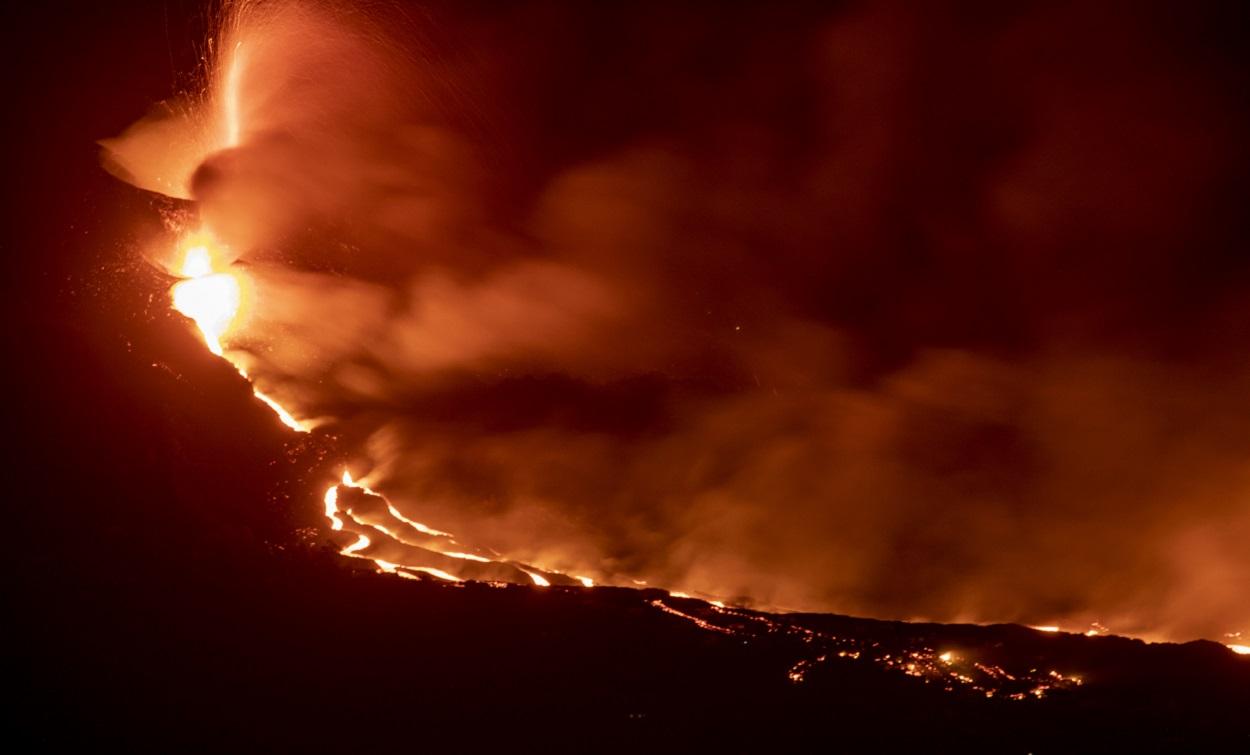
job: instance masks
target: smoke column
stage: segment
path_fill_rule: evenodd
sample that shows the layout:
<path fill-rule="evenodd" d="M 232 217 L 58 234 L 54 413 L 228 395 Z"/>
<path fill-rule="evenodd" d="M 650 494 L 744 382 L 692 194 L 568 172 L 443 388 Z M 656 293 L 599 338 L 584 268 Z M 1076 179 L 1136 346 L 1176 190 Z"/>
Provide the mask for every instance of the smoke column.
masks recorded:
<path fill-rule="evenodd" d="M 255 301 L 228 344 L 255 383 L 310 424 L 333 428 L 354 453 L 353 465 L 403 513 L 505 557 L 617 584 L 647 583 L 765 606 L 935 620 L 1103 623 L 1122 631 L 1185 639 L 1250 628 L 1250 270 L 1245 259 L 1246 75 L 1229 65 L 1236 42 L 1219 15 L 1167 6 L 1006 8 L 968 6 L 945 15 L 893 2 L 779 8 L 689 4 L 434 4 L 259 2 L 226 6 L 203 89 L 168 102 L 104 147 L 107 167 L 138 186 L 195 201 L 200 219 L 250 273 Z"/>

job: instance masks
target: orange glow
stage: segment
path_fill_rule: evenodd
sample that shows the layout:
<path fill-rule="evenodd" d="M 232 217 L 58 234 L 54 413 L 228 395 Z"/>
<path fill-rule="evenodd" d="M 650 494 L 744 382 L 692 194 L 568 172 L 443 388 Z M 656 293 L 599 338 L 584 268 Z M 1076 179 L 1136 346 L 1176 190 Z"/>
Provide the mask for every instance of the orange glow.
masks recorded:
<path fill-rule="evenodd" d="M 223 340 L 240 319 L 243 310 L 245 289 L 250 282 L 244 270 L 233 265 L 220 245 L 208 233 L 200 232 L 183 239 L 180 256 L 170 268 L 183 279 L 171 287 L 172 308 L 194 321 L 210 352 L 231 362 L 240 375 L 250 381 L 250 377 L 245 369 L 226 355 Z M 260 401 L 270 408 L 284 425 L 298 432 L 309 432 L 310 427 L 297 419 L 274 399 L 253 386 L 253 393 Z"/>
<path fill-rule="evenodd" d="M 357 489 L 386 501 L 385 498 L 362 482 L 356 481 L 346 469 L 338 481 L 328 487 L 324 495 L 325 514 L 332 530 L 339 531 L 345 528 L 344 515 L 355 523 L 369 526 L 397 542 L 404 543 L 403 539 L 386 527 L 376 523 L 364 522 L 356 518 L 350 509 L 343 511 L 338 506 L 339 486 Z M 407 578 L 414 578 L 413 572 L 424 573 L 441 580 L 459 583 L 465 580 L 444 570 L 429 566 L 396 563 L 380 559 L 370 559 L 378 566 L 379 571 Z M 446 551 L 428 544 L 421 546 L 427 551 L 446 557 L 483 563 L 500 563 L 486 557 L 466 552 Z M 387 502 L 388 511 L 404 522 L 424 533 L 440 537 L 452 537 L 447 533 L 443 533 L 398 515 L 393 506 Z M 357 541 L 340 551 L 343 555 L 365 558 L 358 553 L 373 543 L 366 535 L 358 535 Z M 540 574 L 521 568 L 534 584 L 541 587 L 550 586 L 550 582 Z"/>
<path fill-rule="evenodd" d="M 442 580 L 459 583 L 465 581 L 460 578 L 441 570 L 431 567 L 405 567 L 411 570 L 428 574 Z"/>
<path fill-rule="evenodd" d="M 413 572 L 421 572 L 445 581 L 456 582 L 462 582 L 462 579 L 446 572 L 432 567 L 406 567 L 379 559 L 374 559 L 374 563 L 378 566 L 380 571 L 409 579 L 419 579 Z"/>
<path fill-rule="evenodd" d="M 213 263 L 207 246 L 200 244 L 187 249 L 180 268 L 180 274 L 187 278 L 198 278 L 210 275 L 213 271 Z"/>
<path fill-rule="evenodd" d="M 454 558 L 475 561 L 483 563 L 490 563 L 491 559 L 472 554 L 452 551 L 438 551 L 442 554 Z"/>
<path fill-rule="evenodd" d="M 225 271 L 220 250 L 205 234 L 195 234 L 184 240 L 180 257 L 173 267 L 176 273 L 185 279 L 174 285 L 171 291 L 173 307 L 196 323 L 210 351 L 216 355 L 223 356 L 221 339 L 238 317 L 242 302 L 242 287 L 235 273 Z"/>
<path fill-rule="evenodd" d="M 343 529 L 343 521 L 338 516 L 337 500 L 338 494 L 337 485 L 330 487 L 326 492 L 324 497 L 325 511 L 325 515 L 330 521 L 330 525 L 332 530 L 338 531 Z"/>
<path fill-rule="evenodd" d="M 241 300 L 241 290 L 238 280 L 229 273 L 206 274 L 177 283 L 172 290 L 173 307 L 195 322 L 211 352 L 219 357 L 224 355 L 221 339 L 237 316 Z"/>
<path fill-rule="evenodd" d="M 673 608 L 665 604 L 660 600 L 656 599 L 649 602 L 652 606 L 664 612 L 686 620 L 698 627 L 702 629 L 732 636 L 736 634 L 734 630 L 719 626 L 710 622 L 688 613 Z"/>
<path fill-rule="evenodd" d="M 451 537 L 450 533 L 431 528 L 419 522 L 407 518 L 392 505 L 388 501 L 387 508 L 389 513 L 397 519 L 412 527 L 423 534 L 439 537 Z"/>
<path fill-rule="evenodd" d="M 270 397 L 262 392 L 254 388 L 253 391 L 254 396 L 269 407 L 287 427 L 298 432 L 309 432 L 309 428 L 290 414 L 287 410 Z M 240 374 L 247 378 L 246 373 L 240 368 Z"/>
<path fill-rule="evenodd" d="M 1235 653 L 1241 655 L 1250 655 L 1250 645 L 1230 644 L 1225 645 Z"/>
<path fill-rule="evenodd" d="M 1029 628 L 1033 629 L 1037 631 L 1049 633 L 1055 633 L 1060 631 L 1059 626 L 1047 625 L 1042 626 L 1030 626 Z"/>
<path fill-rule="evenodd" d="M 386 504 L 389 513 L 398 520 L 412 527 L 423 534 L 438 537 L 452 537 L 450 533 L 445 532 L 431 528 L 419 522 L 410 519 L 406 517 L 387 500 Z M 365 484 L 354 480 L 349 471 L 345 470 L 341 477 L 341 485 L 361 490 L 366 493 L 385 500 L 385 497 L 375 491 Z"/>
<path fill-rule="evenodd" d="M 236 146 L 240 143 L 241 133 L 241 120 L 239 111 L 240 91 L 240 80 L 243 66 L 242 45 L 241 41 L 235 44 L 227 71 L 223 96 L 223 105 L 225 125 L 225 144 L 231 147 Z"/>
<path fill-rule="evenodd" d="M 212 274 L 225 272 L 234 260 L 227 249 L 217 242 L 211 234 L 203 231 L 198 231 L 186 235 L 178 241 L 176 258 L 168 267 L 172 273 L 182 278 L 201 278 Z"/>
<path fill-rule="evenodd" d="M 411 579 L 420 579 L 417 576 L 399 568 L 398 565 L 379 559 L 374 559 L 374 563 L 379 567 L 379 573 L 385 573 L 392 574 L 402 578 Z"/>
<path fill-rule="evenodd" d="M 370 538 L 363 534 L 358 536 L 358 539 L 353 543 L 345 548 L 340 552 L 344 555 L 352 555 L 368 547 L 371 543 Z"/>

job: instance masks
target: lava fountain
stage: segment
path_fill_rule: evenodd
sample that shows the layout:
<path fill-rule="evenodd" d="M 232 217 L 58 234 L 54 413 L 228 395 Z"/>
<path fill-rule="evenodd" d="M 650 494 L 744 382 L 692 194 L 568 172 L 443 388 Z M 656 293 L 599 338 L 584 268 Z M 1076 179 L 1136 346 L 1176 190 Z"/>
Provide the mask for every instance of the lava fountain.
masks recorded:
<path fill-rule="evenodd" d="M 224 268 L 214 261 L 211 242 L 198 234 L 183 245 L 182 258 L 177 270 L 184 279 L 170 289 L 174 309 L 190 318 L 196 324 L 210 351 L 217 356 L 225 357 L 221 339 L 239 316 L 242 303 L 243 282 L 239 273 Z"/>
<path fill-rule="evenodd" d="M 179 261 L 175 269 L 183 279 L 171 288 L 172 308 L 194 321 L 210 352 L 231 363 L 243 378 L 249 378 L 246 368 L 240 363 L 230 358 L 223 345 L 234 324 L 246 315 L 245 308 L 248 298 L 254 295 L 252 281 L 242 267 L 228 262 L 219 245 L 205 231 L 192 235 L 180 244 Z M 253 386 L 254 396 L 268 406 L 287 427 L 298 432 L 308 432 L 311 426 L 297 419 L 273 398 Z"/>

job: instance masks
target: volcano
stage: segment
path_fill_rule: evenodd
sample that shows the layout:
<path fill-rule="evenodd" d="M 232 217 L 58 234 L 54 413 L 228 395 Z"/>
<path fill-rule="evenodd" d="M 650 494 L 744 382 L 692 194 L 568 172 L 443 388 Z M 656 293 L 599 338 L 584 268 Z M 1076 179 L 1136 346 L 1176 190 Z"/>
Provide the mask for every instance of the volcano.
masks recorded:
<path fill-rule="evenodd" d="M 441 521 L 422 525 L 353 477 L 339 426 L 306 424 L 244 378 L 215 339 L 235 314 L 204 307 L 199 292 L 223 282 L 207 242 L 170 275 L 137 255 L 189 204 L 118 182 L 99 167 L 96 139 L 118 133 L 211 55 L 193 42 L 211 37 L 212 20 L 198 5 L 166 2 L 123 7 L 45 5 L 8 10 L 20 77 L 12 107 L 17 117 L 5 307 L 10 457 L 6 591 L 11 617 L 5 661 L 12 689 L 5 730 L 15 750 L 383 752 L 454 748 L 458 751 L 692 751 L 1236 752 L 1250 749 L 1250 638 L 1232 633 L 1189 642 L 1146 642 L 1090 624 L 932 623 L 777 610 L 750 595 L 686 594 L 638 579 L 603 580 L 539 567 L 519 556 L 450 543 Z M 1204 252 L 1191 269 L 1161 245 L 1133 258 L 1147 270 L 1132 282 L 1113 274 L 1120 258 L 1064 262 L 1055 313 L 1030 298 L 1020 307 L 1058 332 L 1073 322 L 1188 367 L 1158 406 L 1170 434 L 1195 415 L 1212 434 L 1178 446 L 1178 465 L 1216 448 L 1236 459 L 1241 410 L 1217 411 L 1180 390 L 1235 395 L 1240 263 L 1231 258 L 1246 238 L 1236 169 L 1246 156 L 1213 148 L 1205 214 L 1185 215 L 1172 234 Z M 1016 323 L 981 316 L 979 306 L 1010 309 L 1002 290 L 964 311 L 945 299 L 938 308 L 922 284 L 939 267 L 947 283 L 998 270 L 964 256 L 979 242 L 945 222 L 946 201 L 925 208 L 924 223 L 888 234 L 889 253 L 847 261 L 831 318 L 868 323 L 850 339 L 872 340 L 880 350 L 837 375 L 857 385 L 879 382 L 928 400 L 933 384 L 886 379 L 913 345 L 979 348 L 1014 359 Z M 448 424 L 477 421 L 493 433 L 540 422 L 647 443 L 664 432 L 643 422 L 660 401 L 650 379 L 605 382 L 624 408 L 606 417 L 589 383 L 506 375 L 434 395 L 485 406 L 467 415 L 425 398 L 415 404 Z M 1146 533 L 1122 549 L 1083 546 L 1082 557 L 1148 586 L 1153 571 L 1132 559 L 1181 547 L 1155 532 L 1171 522 L 1238 522 L 1230 496 L 1199 497 L 1193 491 L 1227 471 L 1223 456 L 1165 491 L 1180 496 L 1167 517 L 1151 518 L 1152 508 L 1116 510 L 1115 529 L 1056 529 L 1053 533 Z M 926 414 L 920 423 L 956 427 L 958 436 L 907 435 L 904 446 L 938 479 L 975 477 L 975 490 L 1018 487 L 997 476 L 1024 454 L 995 403 L 993 428 Z M 977 524 L 975 506 L 918 535 L 872 575 L 872 600 L 896 593 L 941 602 L 977 549 L 926 561 L 960 525 Z M 1122 192 L 1125 212 L 1052 166 L 1072 157 L 1057 148 L 1023 169 L 1057 195 L 1081 194 L 1083 228 L 1132 227 L 1155 206 L 1148 190 Z M 1217 532 L 1190 530 L 1184 578 L 1203 585 L 1192 606 L 1223 606 L 1243 581 Z M 1149 17 L 1175 35 L 1203 37 L 1202 71 L 1231 69 L 1229 40 L 1198 34 L 1236 26 L 1220 11 L 1194 17 L 1167 7 Z M 895 149 L 937 174 L 984 154 L 939 128 Z M 780 256 L 752 267 L 730 257 L 696 269 L 711 288 L 741 295 L 741 310 L 759 313 L 779 304 L 751 300 L 739 282 L 784 266 Z M 783 40 L 808 17 L 797 11 L 758 31 L 737 15 L 724 22 L 731 41 L 760 35 L 763 52 L 785 58 Z M 608 108 L 573 81 L 561 85 L 594 106 L 567 130 L 618 137 L 620 116 L 642 100 Z M 1012 575 L 1055 617 L 1081 613 L 1078 598 L 1040 587 L 1058 559 Z M 901 270 L 912 302 L 886 313 L 853 283 Z M 997 198 L 1016 222 L 1045 237 L 1050 208 L 1010 190 Z M 752 391 L 766 394 L 775 351 L 762 339 L 729 350 L 754 357 L 764 375 L 729 371 Z M 872 24 L 853 28 L 864 50 L 839 37 L 854 69 L 895 38 Z M 843 584 L 818 542 L 796 539 L 812 569 L 795 582 Z M 662 57 L 642 69 L 734 70 L 730 63 Z M 993 555 L 1037 548 L 1044 539 L 1025 527 L 1026 538 L 994 540 Z M 977 29 L 1007 22 L 969 10 L 941 27 Z M 925 180 L 905 178 L 890 203 L 935 193 Z M 604 65 L 593 72 L 616 93 L 633 70 Z M 769 101 L 781 118 L 806 107 L 787 89 Z M 1010 512 L 1048 534 L 1049 508 Z M 1064 525 L 1097 517 L 1064 500 L 1059 507 Z M 678 120 L 696 122 L 708 98 L 682 102 Z M 1238 73 L 1204 79 L 1215 92 L 1237 91 Z M 690 391 L 719 400 L 731 390 L 711 379 Z M 219 189 L 228 165 L 199 173 L 202 185 Z M 845 103 L 874 102 L 889 92 L 852 89 Z M 1096 391 L 1064 410 L 1097 414 Z M 1185 132 L 1162 129 L 1164 143 L 1189 147 Z M 1124 445 L 1109 456 L 1117 462 L 1153 445 Z M 584 134 L 568 151 L 594 153 L 594 139 Z M 868 213 L 874 203 L 839 195 L 832 198 Z M 772 85 L 747 71 L 740 78 L 769 93 Z M 943 255 L 926 256 L 931 233 L 940 237 Z M 830 273 L 821 264 L 794 274 L 802 279 Z M 1098 118 L 1059 112 L 1096 131 Z M 866 136 L 855 154 L 872 156 L 877 143 Z M 988 539 L 1004 519 L 996 518 L 975 533 Z M 703 30 L 705 14 L 692 11 L 687 28 Z M 733 175 L 767 171 L 745 159 Z M 723 324 L 727 339 L 745 331 L 735 319 Z M 556 142 L 555 135 L 529 133 L 532 143 Z M 514 335 L 507 317 L 487 323 Z M 1093 439 L 1070 454 L 1100 451 Z M 386 278 L 380 262 L 363 276 Z M 916 113 L 945 110 L 925 100 Z M 957 402 L 955 414 L 985 406 Z"/>

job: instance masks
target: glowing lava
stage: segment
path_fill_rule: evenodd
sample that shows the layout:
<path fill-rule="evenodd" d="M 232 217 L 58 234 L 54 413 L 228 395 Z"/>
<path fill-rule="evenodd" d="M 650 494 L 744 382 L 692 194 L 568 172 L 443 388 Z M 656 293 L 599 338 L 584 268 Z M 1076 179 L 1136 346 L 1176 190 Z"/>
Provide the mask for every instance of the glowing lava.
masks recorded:
<path fill-rule="evenodd" d="M 401 564 L 379 558 L 371 558 L 360 553 L 374 543 L 367 535 L 358 533 L 355 541 L 339 551 L 341 555 L 369 560 L 373 562 L 380 573 L 385 573 L 409 579 L 420 579 L 419 574 L 425 574 L 440 580 L 455 583 L 462 583 L 463 579 L 444 570 L 429 566 Z M 378 495 L 364 485 L 356 482 L 346 470 L 339 482 L 328 487 L 324 495 L 325 515 L 333 531 L 342 531 L 346 528 L 344 517 L 348 518 L 354 525 L 358 524 L 351 510 L 341 511 L 338 506 L 340 485 L 365 491 L 371 495 Z M 489 559 L 469 554 L 447 553 L 442 555 L 489 563 Z M 394 535 L 383 526 L 370 525 L 390 538 L 396 539 Z M 431 532 L 438 532 L 429 528 L 422 528 Z M 439 533 L 443 538 L 449 536 Z"/>
<path fill-rule="evenodd" d="M 368 547 L 371 542 L 369 537 L 365 535 L 359 535 L 357 540 L 352 544 L 348 546 L 340 552 L 344 555 L 352 555 Z"/>
<path fill-rule="evenodd" d="M 197 233 L 182 242 L 180 258 L 173 268 L 174 272 L 184 279 L 171 287 L 172 308 L 194 321 L 211 353 L 228 360 L 242 377 L 251 381 L 246 369 L 226 355 L 223 341 L 243 315 L 245 292 L 251 290 L 251 282 L 244 270 L 229 261 L 220 246 L 207 233 Z M 296 418 L 273 398 L 253 386 L 253 392 L 257 399 L 267 405 L 286 426 L 299 432 L 309 432 L 310 427 Z"/>
<path fill-rule="evenodd" d="M 409 578 L 422 574 L 457 583 L 472 579 L 489 583 L 522 583 L 526 580 L 538 587 L 551 587 L 553 583 L 563 587 L 593 587 L 596 581 L 588 577 L 567 575 L 554 569 L 508 560 L 492 552 L 490 556 L 463 551 L 452 535 L 405 517 L 382 495 L 344 470 L 339 480 L 326 489 L 323 498 L 325 516 L 332 531 L 348 531 L 357 536 L 357 540 L 340 550 L 340 554 L 372 561 L 381 572 Z M 340 488 L 359 490 L 375 500 L 370 503 L 370 510 L 358 512 L 343 505 Z M 449 565 L 456 562 L 469 562 L 453 571 L 465 570 L 463 577 L 432 564 Z M 366 526 L 386 537 L 373 539 L 359 531 Z M 367 548 L 383 558 L 376 558 L 361 553 Z M 388 522 L 380 512 L 383 508 L 393 519 Z M 401 523 L 409 526 L 412 532 L 402 530 Z"/>
<path fill-rule="evenodd" d="M 218 356 L 224 356 L 221 339 L 238 317 L 242 302 L 242 287 L 236 274 L 232 272 L 217 272 L 212 253 L 206 243 L 196 237 L 184 251 L 177 271 L 186 279 L 174 285 L 171 291 L 173 305 L 175 309 L 195 322 L 211 352 Z"/>
<path fill-rule="evenodd" d="M 527 571 L 526 572 L 536 586 L 542 587 L 546 587 L 550 586 L 551 582 L 541 575 L 536 573 Z"/>
<path fill-rule="evenodd" d="M 338 491 L 338 486 L 330 486 L 324 495 L 325 515 L 329 521 L 332 530 L 339 531 L 343 529 L 343 521 L 339 518 L 337 505 Z"/>

